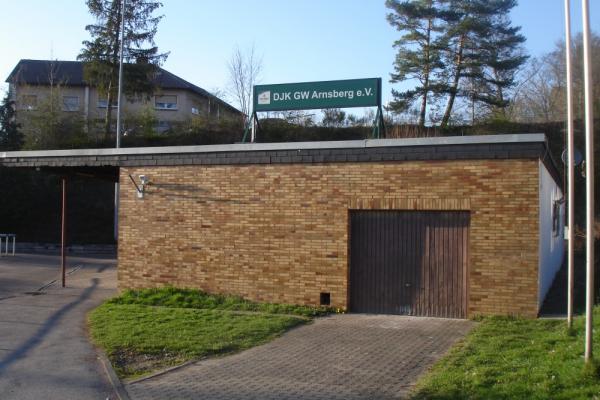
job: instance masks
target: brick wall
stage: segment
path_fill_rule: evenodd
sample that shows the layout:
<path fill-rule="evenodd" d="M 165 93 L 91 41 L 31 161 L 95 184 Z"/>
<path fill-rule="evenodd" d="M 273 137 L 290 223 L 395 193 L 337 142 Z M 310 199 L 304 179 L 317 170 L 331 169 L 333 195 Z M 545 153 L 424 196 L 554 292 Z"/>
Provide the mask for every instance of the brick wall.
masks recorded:
<path fill-rule="evenodd" d="M 347 307 L 348 210 L 357 208 L 447 210 L 471 210 L 469 261 L 468 316 L 479 314 L 517 314 L 534 317 L 537 313 L 538 227 L 538 160 L 500 160 L 468 160 L 307 164 L 243 165 L 141 167 L 121 168 L 119 263 L 119 284 L 121 288 L 137 288 L 169 285 L 199 288 L 212 292 L 230 293 L 261 301 L 318 304 L 320 292 L 330 292 L 332 306 Z M 152 182 L 144 199 L 138 199 L 128 175 L 146 174 Z"/>

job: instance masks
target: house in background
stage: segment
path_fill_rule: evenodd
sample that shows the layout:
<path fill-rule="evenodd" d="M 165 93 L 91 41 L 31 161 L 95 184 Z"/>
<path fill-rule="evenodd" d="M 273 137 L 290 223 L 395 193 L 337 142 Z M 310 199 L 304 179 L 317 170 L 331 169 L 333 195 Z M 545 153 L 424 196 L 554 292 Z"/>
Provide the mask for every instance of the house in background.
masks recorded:
<path fill-rule="evenodd" d="M 107 106 L 106 96 L 84 80 L 84 62 L 74 61 L 33 60 L 25 59 L 19 62 L 6 80 L 12 98 L 16 103 L 18 119 L 21 111 L 35 111 L 39 105 L 48 100 L 53 90 L 57 93 L 63 113 L 80 113 L 88 126 L 92 123 L 104 120 Z M 130 98 L 124 97 L 123 111 L 126 126 L 128 117 L 151 113 L 156 122 L 155 131 L 164 132 L 180 123 L 185 123 L 196 117 L 214 123 L 227 121 L 241 123 L 243 115 L 239 110 L 205 90 L 159 67 L 154 83 L 156 88 L 153 95 Z M 111 106 L 116 108 L 116 100 Z M 116 112 L 111 116 L 116 120 Z"/>

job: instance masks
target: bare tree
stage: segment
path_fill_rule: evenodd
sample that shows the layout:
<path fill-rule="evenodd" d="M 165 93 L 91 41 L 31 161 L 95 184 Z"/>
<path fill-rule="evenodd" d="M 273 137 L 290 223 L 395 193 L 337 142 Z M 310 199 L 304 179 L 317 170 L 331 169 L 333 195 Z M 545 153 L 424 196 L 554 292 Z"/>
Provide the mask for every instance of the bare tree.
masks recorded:
<path fill-rule="evenodd" d="M 532 59 L 527 69 L 523 71 L 521 81 L 517 87 L 514 94 L 512 103 L 507 110 L 507 117 L 511 120 L 521 122 L 545 122 L 562 121 L 565 117 L 563 108 L 565 99 L 562 79 L 565 71 L 561 71 L 561 65 L 556 63 L 552 55 L 548 55 L 539 59 Z"/>
<path fill-rule="evenodd" d="M 275 118 L 280 118 L 291 124 L 295 124 L 301 126 L 313 126 L 315 122 L 314 119 L 315 114 L 307 112 L 303 110 L 287 110 L 287 111 L 274 112 Z"/>
<path fill-rule="evenodd" d="M 324 114 L 322 119 L 321 124 L 326 127 L 343 127 L 346 123 L 346 113 L 338 108 L 333 108 L 329 109 L 324 109 L 320 111 Z"/>
<path fill-rule="evenodd" d="M 507 117 L 511 120 L 521 122 L 559 122 L 565 119 L 566 90 L 564 81 L 566 72 L 564 46 L 564 42 L 556 42 L 555 49 L 539 58 L 530 60 L 526 68 L 520 74 L 519 84 L 515 88 L 512 96 L 513 100 L 507 111 Z M 574 116 L 576 120 L 583 118 L 583 65 L 582 61 L 583 45 L 582 34 L 574 36 L 572 60 L 573 71 Z M 591 43 L 593 59 L 591 63 L 595 65 L 600 63 L 600 38 L 599 34 L 593 34 Z M 596 107 L 596 112 L 600 112 L 600 84 L 596 84 L 593 91 Z M 594 82 L 600 82 L 600 71 L 594 70 Z"/>
<path fill-rule="evenodd" d="M 248 117 L 250 116 L 252 104 L 252 91 L 253 87 L 259 80 L 262 69 L 262 57 L 257 55 L 254 45 L 245 51 L 243 51 L 238 47 L 235 48 L 228 64 L 229 74 L 229 86 L 228 90 L 231 96 L 237 103 L 241 111 Z"/>
<path fill-rule="evenodd" d="M 216 86 L 208 90 L 210 94 L 220 99 L 226 99 L 227 95 L 227 91 L 219 87 Z"/>

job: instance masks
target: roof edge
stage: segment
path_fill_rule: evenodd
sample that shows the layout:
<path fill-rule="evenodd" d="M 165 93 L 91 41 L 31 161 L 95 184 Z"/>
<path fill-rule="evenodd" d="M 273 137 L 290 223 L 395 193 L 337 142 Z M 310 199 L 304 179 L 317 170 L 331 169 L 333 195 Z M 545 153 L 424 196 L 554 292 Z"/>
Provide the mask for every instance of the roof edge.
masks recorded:
<path fill-rule="evenodd" d="M 290 150 L 329 149 L 369 148 L 384 147 L 406 147 L 452 145 L 473 145 L 523 143 L 543 143 L 547 146 L 545 133 L 531 134 L 484 135 L 472 136 L 460 136 L 390 139 L 372 139 L 341 141 L 286 142 L 266 143 L 246 143 L 188 146 L 140 147 L 61 150 L 47 150 L 0 152 L 0 158 L 54 157 L 102 156 L 121 155 L 164 154 L 208 153 L 219 152 L 240 152 Z"/>

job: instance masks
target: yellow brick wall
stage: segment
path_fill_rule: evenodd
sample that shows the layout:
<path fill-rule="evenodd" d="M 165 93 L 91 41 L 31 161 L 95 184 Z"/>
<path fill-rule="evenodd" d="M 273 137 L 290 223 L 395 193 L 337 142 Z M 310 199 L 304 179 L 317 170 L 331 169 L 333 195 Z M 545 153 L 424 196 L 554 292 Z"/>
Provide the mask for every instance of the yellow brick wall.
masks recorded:
<path fill-rule="evenodd" d="M 118 276 L 120 288 L 137 288 L 169 285 L 198 288 L 213 292 L 237 294 L 253 300 L 288 303 L 318 304 L 320 292 L 330 292 L 332 306 L 347 307 L 348 209 L 388 209 L 471 210 L 469 259 L 468 316 L 479 314 L 516 314 L 533 317 L 537 314 L 538 258 L 538 160 L 456 160 L 386 163 L 299 164 L 149 167 L 121 168 L 121 181 Z M 128 176 L 148 175 L 152 183 L 143 199 L 138 199 Z"/>

